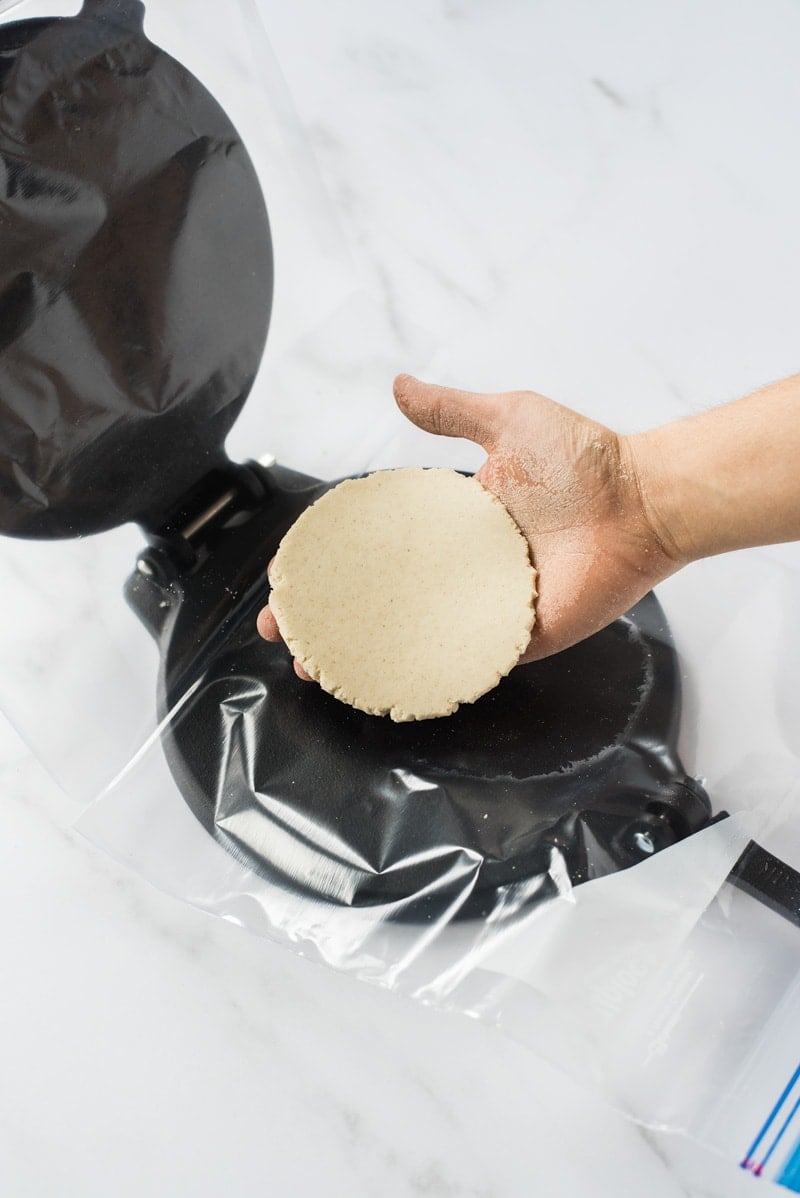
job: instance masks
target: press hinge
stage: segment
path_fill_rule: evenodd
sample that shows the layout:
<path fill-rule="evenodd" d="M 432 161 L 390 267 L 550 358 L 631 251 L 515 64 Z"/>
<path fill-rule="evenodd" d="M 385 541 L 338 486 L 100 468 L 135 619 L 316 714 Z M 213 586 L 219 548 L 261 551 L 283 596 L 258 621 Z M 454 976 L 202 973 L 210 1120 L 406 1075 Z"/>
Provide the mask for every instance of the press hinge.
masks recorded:
<path fill-rule="evenodd" d="M 142 575 L 166 585 L 180 574 L 193 570 L 206 554 L 209 541 L 228 525 L 239 520 L 262 505 L 269 491 L 269 468 L 276 461 L 270 454 L 242 465 L 229 463 L 208 473 L 186 493 L 156 527 L 145 529 L 149 545 L 138 557 L 136 569 Z"/>

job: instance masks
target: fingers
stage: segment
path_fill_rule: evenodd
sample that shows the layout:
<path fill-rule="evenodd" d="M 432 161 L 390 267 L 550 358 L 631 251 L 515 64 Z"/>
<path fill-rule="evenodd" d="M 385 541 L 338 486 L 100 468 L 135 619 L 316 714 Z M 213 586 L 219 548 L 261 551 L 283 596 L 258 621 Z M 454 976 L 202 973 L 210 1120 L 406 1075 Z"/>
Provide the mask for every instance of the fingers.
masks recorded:
<path fill-rule="evenodd" d="M 502 428 L 507 411 L 502 396 L 474 393 L 425 383 L 408 375 L 399 375 L 394 382 L 394 397 L 403 414 L 416 425 L 424 430 L 435 434 L 470 439 L 490 452 Z"/>
<path fill-rule="evenodd" d="M 267 641 L 273 643 L 279 643 L 283 641 L 275 616 L 268 605 L 261 609 L 257 617 L 256 625 L 258 633 Z M 296 676 L 303 681 L 312 681 L 313 679 L 298 661 L 294 658 L 293 665 Z M 273 557 L 268 564 L 267 570 L 268 578 L 275 558 Z"/>
<path fill-rule="evenodd" d="M 257 619 L 257 632 L 266 640 L 273 643 L 281 642 L 282 638 L 276 620 L 269 606 L 265 606 L 259 613 Z"/>
<path fill-rule="evenodd" d="M 264 639 L 272 643 L 279 643 L 283 639 L 281 635 L 275 618 L 269 606 L 265 606 L 259 613 L 257 619 L 257 630 Z M 268 580 L 275 559 L 273 556 L 268 563 L 267 570 Z"/>
<path fill-rule="evenodd" d="M 282 639 L 276 620 L 269 606 L 265 606 L 258 614 L 256 625 L 258 633 L 266 640 L 272 643 L 280 643 Z M 296 659 L 293 663 L 296 675 L 303 681 L 312 681 L 311 677 Z"/>

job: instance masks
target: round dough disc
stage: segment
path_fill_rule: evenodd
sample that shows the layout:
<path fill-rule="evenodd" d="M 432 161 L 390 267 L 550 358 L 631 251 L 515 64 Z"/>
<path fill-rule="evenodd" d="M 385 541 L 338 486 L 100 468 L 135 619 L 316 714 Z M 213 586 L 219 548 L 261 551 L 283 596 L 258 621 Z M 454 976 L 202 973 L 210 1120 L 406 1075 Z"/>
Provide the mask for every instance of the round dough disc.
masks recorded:
<path fill-rule="evenodd" d="M 527 542 L 501 502 L 474 480 L 447 469 L 411 468 L 383 471 L 339 484 L 303 513 L 282 540 L 270 572 L 270 606 L 284 640 L 299 663 L 328 693 L 362 711 L 403 721 L 449 715 L 494 687 L 511 670 L 528 644 L 534 620 L 535 578 Z"/>

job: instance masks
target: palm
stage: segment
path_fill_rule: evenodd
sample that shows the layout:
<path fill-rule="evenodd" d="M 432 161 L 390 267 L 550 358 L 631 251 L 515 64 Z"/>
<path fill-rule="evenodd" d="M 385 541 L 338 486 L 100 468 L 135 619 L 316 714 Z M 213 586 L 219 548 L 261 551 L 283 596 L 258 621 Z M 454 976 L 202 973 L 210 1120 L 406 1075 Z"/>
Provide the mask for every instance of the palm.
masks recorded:
<path fill-rule="evenodd" d="M 487 448 L 488 458 L 475 477 L 501 500 L 527 538 L 538 574 L 537 624 L 523 662 L 545 657 L 580 640 L 608 624 L 676 568 L 656 539 L 644 514 L 635 472 L 623 439 L 602 426 L 540 395 L 525 392 L 486 397 L 408 382 L 408 391 L 401 382 L 397 401 L 410 419 L 433 431 L 469 436 Z"/>

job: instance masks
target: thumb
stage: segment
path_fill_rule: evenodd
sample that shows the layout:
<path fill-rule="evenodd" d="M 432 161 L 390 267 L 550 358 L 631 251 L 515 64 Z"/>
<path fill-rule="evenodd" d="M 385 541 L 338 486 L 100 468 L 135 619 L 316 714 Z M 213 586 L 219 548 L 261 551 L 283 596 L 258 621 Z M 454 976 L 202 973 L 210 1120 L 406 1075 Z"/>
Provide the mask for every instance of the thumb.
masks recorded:
<path fill-rule="evenodd" d="M 470 439 L 491 453 L 503 417 L 503 410 L 499 396 L 469 392 L 426 383 L 409 375 L 399 375 L 394 382 L 394 396 L 399 408 L 408 419 L 425 431 L 440 435 Z"/>

